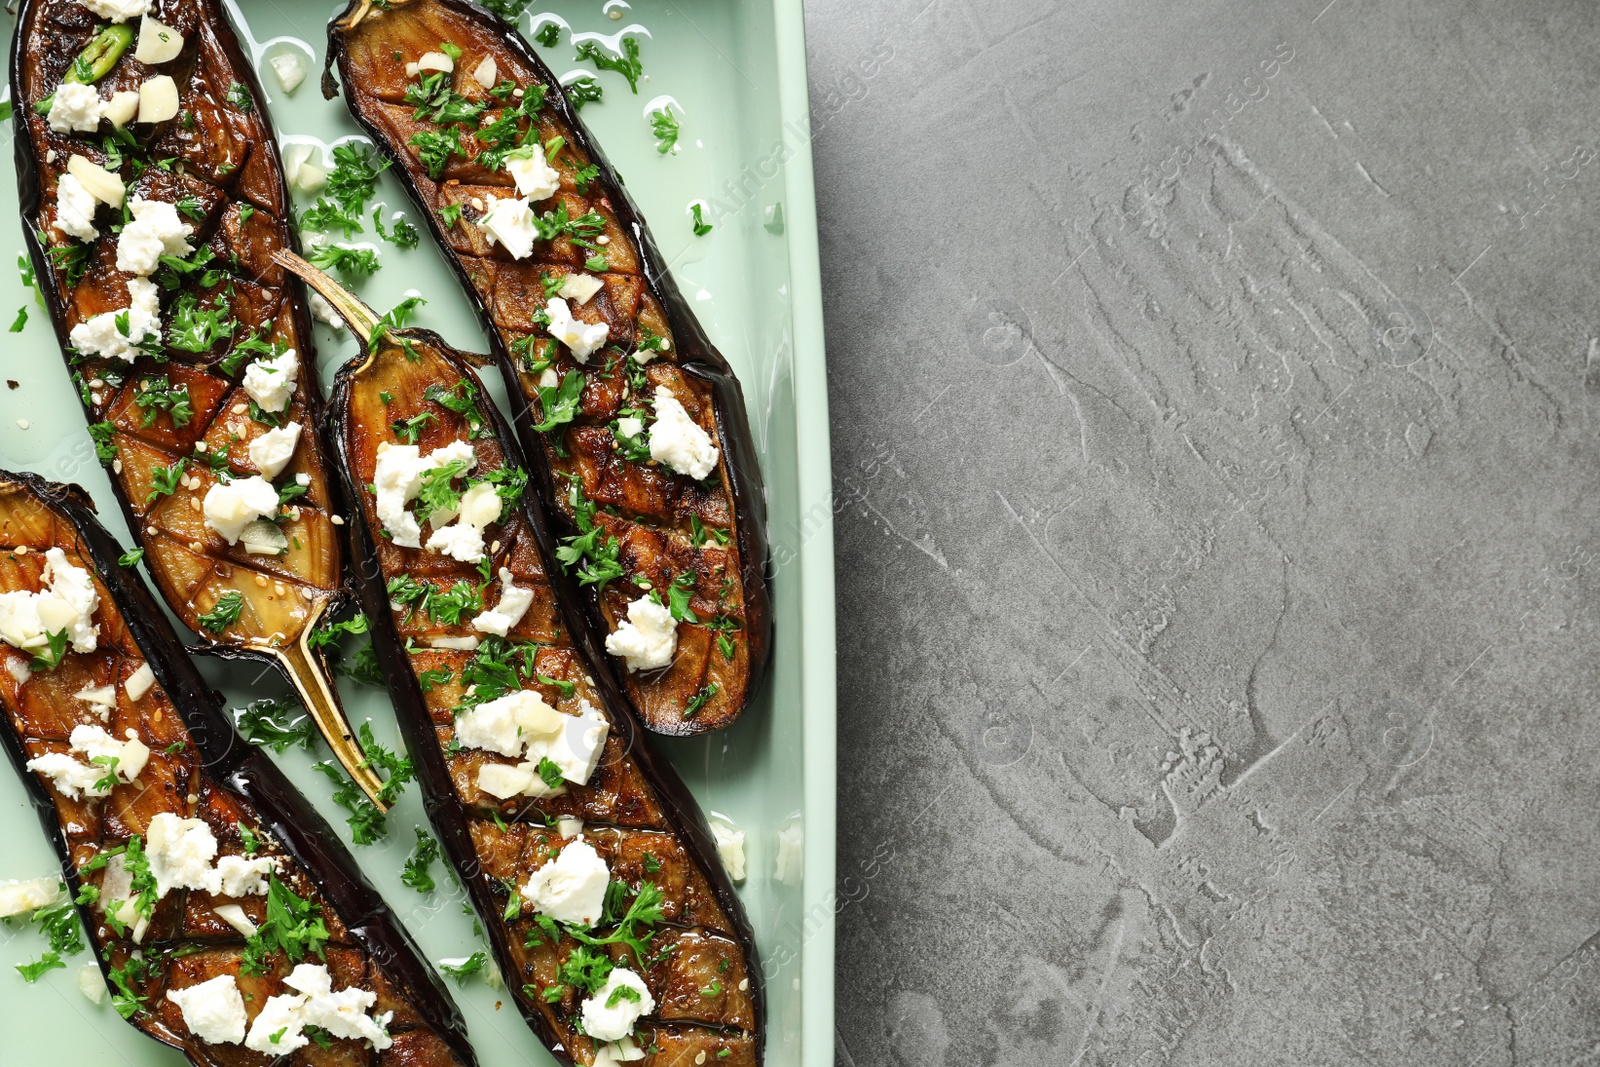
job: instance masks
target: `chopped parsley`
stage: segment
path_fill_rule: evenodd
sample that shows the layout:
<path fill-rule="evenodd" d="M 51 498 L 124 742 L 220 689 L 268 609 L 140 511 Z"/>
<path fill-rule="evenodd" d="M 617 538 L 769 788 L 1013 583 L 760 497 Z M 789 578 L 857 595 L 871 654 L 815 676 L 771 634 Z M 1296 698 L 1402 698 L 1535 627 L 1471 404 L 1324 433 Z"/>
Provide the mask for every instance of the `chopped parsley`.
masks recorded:
<path fill-rule="evenodd" d="M 661 154 L 666 154 L 674 150 L 678 140 L 680 131 L 679 121 L 668 106 L 650 112 L 650 121 L 656 141 L 657 152 Z"/>
<path fill-rule="evenodd" d="M 623 571 L 620 561 L 620 545 L 616 538 L 606 533 L 603 527 L 594 521 L 596 506 L 583 493 L 581 480 L 577 475 L 563 474 L 570 482 L 568 501 L 573 510 L 573 520 L 579 532 L 565 539 L 556 550 L 557 558 L 570 574 L 576 567 L 581 585 L 595 585 L 601 590 L 610 581 L 621 577 Z"/>
<path fill-rule="evenodd" d="M 603 87 L 599 81 L 591 75 L 582 74 L 564 86 L 565 92 L 575 111 L 580 111 L 586 104 L 601 101 L 603 97 Z"/>
<path fill-rule="evenodd" d="M 574 369 L 568 372 L 557 386 L 538 386 L 537 389 L 543 420 L 533 428 L 536 432 L 547 433 L 573 421 L 577 413 L 584 384 L 584 376 Z"/>
<path fill-rule="evenodd" d="M 381 218 L 381 207 L 374 207 L 372 215 L 373 226 L 380 238 L 403 249 L 414 249 L 419 246 L 421 237 L 419 229 L 403 216 L 396 216 L 391 229 L 386 229 Z"/>
<path fill-rule="evenodd" d="M 401 876 L 402 883 L 421 893 L 432 893 L 437 886 L 431 872 L 431 866 L 441 855 L 440 843 L 421 827 L 415 827 L 416 843 L 405 861 Z"/>
<path fill-rule="evenodd" d="M 362 792 L 354 782 L 346 777 L 338 764 L 322 762 L 312 766 L 338 784 L 332 800 L 351 813 L 347 819 L 353 840 L 358 846 L 372 844 L 387 834 L 386 816 Z M 361 766 L 383 771 L 387 776 L 379 790 L 380 798 L 386 806 L 392 806 L 416 773 L 411 759 L 399 756 L 375 741 L 370 723 L 363 723 L 357 732 L 366 757 Z"/>
<path fill-rule="evenodd" d="M 713 228 L 712 224 L 704 221 L 701 204 L 697 202 L 690 206 L 693 222 L 693 232 L 695 236 L 703 236 L 711 232 Z"/>
<path fill-rule="evenodd" d="M 142 409 L 141 428 L 148 428 L 154 424 L 163 411 L 168 414 L 175 429 L 182 429 L 192 420 L 194 413 L 187 385 L 173 385 L 166 374 L 142 378 L 136 386 L 133 396 L 133 403 Z"/>
<path fill-rule="evenodd" d="M 482 951 L 477 951 L 458 963 L 452 963 L 443 961 L 439 962 L 439 969 L 458 983 L 463 983 L 469 978 L 482 972 L 487 964 L 487 954 Z"/>
<path fill-rule="evenodd" d="M 707 702 L 715 696 L 719 689 L 717 683 L 710 683 L 697 692 L 686 705 L 683 714 L 685 720 L 691 719 L 697 715 Z"/>
<path fill-rule="evenodd" d="M 137 566 L 142 560 L 145 553 L 143 548 L 131 550 L 121 555 L 118 560 L 119 567 L 130 568 Z"/>
<path fill-rule="evenodd" d="M 536 41 L 545 48 L 554 48 L 559 41 L 561 30 L 560 23 L 548 22 L 534 35 Z"/>
<path fill-rule="evenodd" d="M 111 462 L 116 456 L 117 450 L 113 440 L 116 431 L 113 423 L 107 421 L 91 424 L 88 429 L 94 444 L 97 459 L 103 464 Z"/>
<path fill-rule="evenodd" d="M 323 270 L 333 270 L 347 278 L 370 276 L 382 268 L 376 250 L 371 248 L 360 248 L 330 243 L 314 251 L 308 261 Z"/>
<path fill-rule="evenodd" d="M 298 963 L 313 954 L 321 958 L 330 934 L 319 905 L 294 893 L 274 872 L 269 877 L 265 920 L 247 941 L 241 960 L 240 973 L 247 975 L 265 974 L 269 971 L 268 955 L 282 951 L 292 963 Z"/>
<path fill-rule="evenodd" d="M 186 458 L 180 458 L 169 467 L 156 467 L 151 470 L 152 487 L 146 499 L 147 503 L 154 500 L 159 496 L 170 496 L 175 492 L 187 463 Z"/>
<path fill-rule="evenodd" d="M 595 41 L 584 41 L 577 45 L 575 59 L 579 61 L 589 60 L 597 69 L 613 71 L 622 75 L 628 82 L 632 91 L 636 96 L 638 81 L 642 73 L 642 65 L 639 58 L 639 46 L 637 40 L 631 36 L 623 39 L 621 43 L 622 55 L 614 56 L 602 52 Z"/>
<path fill-rule="evenodd" d="M 27 306 L 23 306 L 18 309 L 16 317 L 9 329 L 9 332 L 16 333 L 22 332 L 25 327 L 28 320 L 29 313 Z"/>
<path fill-rule="evenodd" d="M 370 149 L 364 146 L 358 147 L 349 143 L 333 147 L 332 154 L 335 165 L 327 178 L 326 189 L 348 213 L 358 216 L 364 211 L 366 201 L 375 192 L 379 177 L 392 164 L 387 159 L 374 166 Z"/>
<path fill-rule="evenodd" d="M 244 112 L 251 112 L 254 108 L 254 100 L 247 87 L 242 84 L 236 82 L 231 84 L 226 92 L 226 99 L 235 107 Z"/>
<path fill-rule="evenodd" d="M 227 590 L 217 600 L 211 610 L 200 615 L 197 621 L 202 628 L 211 633 L 221 633 L 239 620 L 245 601 L 243 594 L 237 590 Z"/>
<path fill-rule="evenodd" d="M 293 715 L 297 707 L 288 701 L 262 698 L 234 711 L 235 723 L 247 742 L 257 746 L 266 746 L 281 754 L 296 745 L 308 751 L 315 747 L 318 736 L 314 721 L 306 714 Z"/>

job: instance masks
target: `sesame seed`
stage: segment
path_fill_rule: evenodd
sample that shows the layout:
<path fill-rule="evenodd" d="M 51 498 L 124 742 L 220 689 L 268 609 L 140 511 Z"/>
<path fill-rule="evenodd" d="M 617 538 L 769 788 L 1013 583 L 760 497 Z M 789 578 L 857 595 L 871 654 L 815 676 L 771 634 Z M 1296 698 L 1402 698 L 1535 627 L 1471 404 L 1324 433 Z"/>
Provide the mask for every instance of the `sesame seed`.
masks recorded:
<path fill-rule="evenodd" d="M 29 420 L 20 418 L 15 421 L 18 427 L 23 430 L 29 429 L 30 425 Z"/>
<path fill-rule="evenodd" d="M 609 236 L 605 235 L 601 235 L 596 239 L 596 243 L 602 246 L 608 245 L 610 242 Z"/>
<path fill-rule="evenodd" d="M 231 408 L 232 414 L 243 414 L 248 411 L 248 405 L 244 403 L 238 403 Z"/>
<path fill-rule="evenodd" d="M 191 509 L 196 512 L 200 512 L 202 509 L 201 499 L 196 495 L 189 498 Z"/>
<path fill-rule="evenodd" d="M 106 382 L 102 379 L 97 377 L 90 380 L 89 385 L 93 388 L 97 389 L 105 387 Z"/>
<path fill-rule="evenodd" d="M 205 453 L 208 449 L 208 444 L 204 441 L 197 441 L 194 446 L 196 452 Z"/>
<path fill-rule="evenodd" d="M 331 523 L 336 526 L 343 525 L 345 520 L 339 514 L 333 514 L 330 518 Z"/>
<path fill-rule="evenodd" d="M 287 589 L 282 582 L 273 582 L 273 589 L 274 593 L 280 596 L 286 595 Z"/>
<path fill-rule="evenodd" d="M 268 584 L 268 579 L 263 575 L 257 573 L 254 577 L 254 581 L 257 586 L 264 589 Z"/>
<path fill-rule="evenodd" d="M 196 553 L 199 553 L 203 551 L 203 545 L 198 541 L 191 541 L 188 546 L 190 550 Z"/>
<path fill-rule="evenodd" d="M 15 555 L 20 556 L 26 556 L 29 550 L 27 545 L 19 545 L 15 550 Z"/>

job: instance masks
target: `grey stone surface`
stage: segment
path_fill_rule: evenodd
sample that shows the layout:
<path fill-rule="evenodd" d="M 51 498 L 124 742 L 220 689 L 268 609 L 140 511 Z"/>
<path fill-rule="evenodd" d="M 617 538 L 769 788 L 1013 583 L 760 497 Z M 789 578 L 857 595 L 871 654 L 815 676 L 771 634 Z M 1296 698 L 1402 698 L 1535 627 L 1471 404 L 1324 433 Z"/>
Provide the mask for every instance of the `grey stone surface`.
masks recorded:
<path fill-rule="evenodd" d="M 839 517 L 840 879 L 837 1061 L 852 1065 L 1267 1064 L 1497 1065 L 1592 1063 L 1600 1056 L 1599 897 L 1600 610 L 1600 315 L 1596 314 L 1600 7 L 1583 2 L 1268 2 L 813 0 L 807 3 Z"/>

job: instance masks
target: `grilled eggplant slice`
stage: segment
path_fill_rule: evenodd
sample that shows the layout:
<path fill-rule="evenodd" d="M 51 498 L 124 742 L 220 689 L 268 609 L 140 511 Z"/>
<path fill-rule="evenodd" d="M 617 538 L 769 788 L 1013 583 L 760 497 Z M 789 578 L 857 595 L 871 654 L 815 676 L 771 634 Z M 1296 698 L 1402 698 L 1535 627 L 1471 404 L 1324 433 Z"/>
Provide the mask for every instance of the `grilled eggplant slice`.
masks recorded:
<path fill-rule="evenodd" d="M 31 799 L 62 860 L 62 872 L 119 1009 L 141 1031 L 184 1052 L 196 1065 L 365 1064 L 371 1067 L 464 1067 L 475 1063 L 460 1014 L 435 974 L 329 828 L 264 755 L 239 739 L 135 572 L 118 566 L 120 547 L 96 520 L 82 490 L 0 471 L 0 710 L 0 741 L 27 782 Z M 317 1018 L 328 999 L 273 1001 L 325 976 L 359 1016 L 344 1027 Z M 65 644 L 29 637 L 30 625 L 75 612 Z"/>
<path fill-rule="evenodd" d="M 314 625 L 334 610 L 341 593 L 342 555 L 319 428 L 323 420 L 305 299 L 298 285 L 270 261 L 274 251 L 293 246 L 287 189 L 254 74 L 216 0 L 160 0 L 145 21 L 106 24 L 75 0 L 26 0 L 13 43 L 12 78 L 21 209 L 40 288 L 83 401 L 92 437 L 162 596 L 181 620 L 218 654 L 269 660 L 287 674 L 342 764 L 377 803 L 382 780 L 363 763 L 321 659 L 306 643 Z"/>
<path fill-rule="evenodd" d="M 485 320 L 509 394 L 526 398 L 515 419 L 531 467 L 540 538 L 584 584 L 589 626 L 607 640 L 619 676 L 647 728 L 663 734 L 696 734 L 732 723 L 759 688 L 770 648 L 763 491 L 740 386 L 681 298 L 636 210 L 552 76 L 510 24 L 463 0 L 356 0 L 330 25 L 329 63 L 337 62 L 348 104 L 396 167 Z"/>
<path fill-rule="evenodd" d="M 361 567 L 356 585 L 434 826 L 477 911 L 517 1005 L 548 1048 L 565 1062 L 612 1063 L 638 1049 L 645 1064 L 759 1064 L 762 1053 L 762 975 L 748 926 L 697 807 L 673 770 L 646 745 L 612 676 L 591 666 L 601 662 L 594 638 L 577 625 L 570 578 L 550 568 L 533 533 L 533 517 L 520 492 L 524 460 L 470 365 L 429 331 L 385 330 L 366 358 L 353 360 L 337 374 L 331 402 L 334 446 L 352 507 L 350 551 L 375 567 Z M 366 341 L 378 326 L 373 313 L 304 262 L 295 263 Z"/>

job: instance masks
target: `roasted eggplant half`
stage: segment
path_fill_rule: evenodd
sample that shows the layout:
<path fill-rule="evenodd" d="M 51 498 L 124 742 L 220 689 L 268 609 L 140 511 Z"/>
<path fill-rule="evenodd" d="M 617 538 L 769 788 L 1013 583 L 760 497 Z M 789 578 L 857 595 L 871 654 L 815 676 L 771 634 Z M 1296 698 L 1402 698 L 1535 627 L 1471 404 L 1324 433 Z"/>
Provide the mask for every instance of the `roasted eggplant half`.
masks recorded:
<path fill-rule="evenodd" d="M 638 213 L 551 74 L 509 23 L 464 0 L 356 0 L 330 26 L 328 93 L 335 62 L 352 112 L 390 158 L 480 311 L 510 396 L 522 396 L 515 422 L 530 463 L 538 537 L 583 586 L 588 626 L 599 634 L 628 695 L 648 730 L 679 735 L 709 731 L 733 722 L 760 687 L 770 648 L 763 491 L 740 386 L 682 299 Z"/>
<path fill-rule="evenodd" d="M 459 1012 L 436 976 L 330 829 L 263 754 L 239 739 L 136 573 L 119 565 L 120 546 L 98 523 L 82 490 L 0 471 L 0 736 L 60 857 L 62 875 L 119 1012 L 141 1031 L 184 1052 L 197 1065 L 305 1064 L 434 1067 L 475 1064 Z"/>
<path fill-rule="evenodd" d="M 83 6 L 75 0 L 26 0 L 13 42 L 12 79 L 21 211 L 38 283 L 82 401 L 97 456 L 105 465 L 158 590 L 177 616 L 217 654 L 269 660 L 286 673 L 343 765 L 376 803 L 382 781 L 363 763 L 320 656 L 307 644 L 314 625 L 336 608 L 343 582 L 338 518 L 320 438 L 321 405 L 304 290 L 271 261 L 275 251 L 293 246 L 288 195 L 274 136 L 251 69 L 217 0 Z M 94 11 L 141 8 L 149 13 L 108 22 Z"/>
<path fill-rule="evenodd" d="M 749 929 L 697 806 L 673 771 L 644 741 L 614 679 L 602 669 L 595 639 L 573 623 L 572 580 L 550 566 L 534 534 L 521 452 L 469 363 L 430 332 L 380 328 L 375 315 L 303 262 L 299 265 L 370 348 L 337 374 L 330 405 L 337 465 L 353 507 L 348 529 L 352 556 L 375 564 L 358 570 L 357 591 L 437 835 L 476 908 L 512 997 L 544 1043 L 564 1063 L 749 1064 L 762 1062 L 762 974 Z"/>

